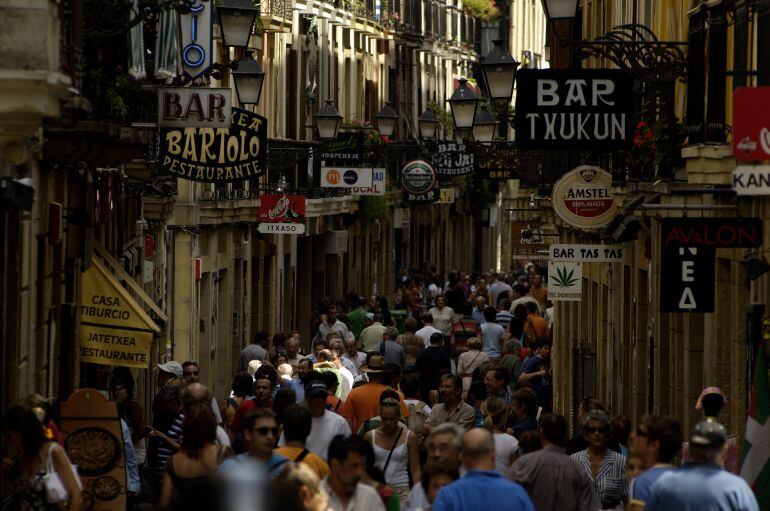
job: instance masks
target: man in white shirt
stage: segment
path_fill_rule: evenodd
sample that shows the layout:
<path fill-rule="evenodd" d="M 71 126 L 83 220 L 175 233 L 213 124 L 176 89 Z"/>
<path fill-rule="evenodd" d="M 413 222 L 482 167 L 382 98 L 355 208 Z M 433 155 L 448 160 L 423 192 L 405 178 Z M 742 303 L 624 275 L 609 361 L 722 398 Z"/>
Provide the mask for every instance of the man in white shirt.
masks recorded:
<path fill-rule="evenodd" d="M 326 319 L 319 325 L 317 333 L 315 337 L 314 342 L 319 339 L 325 339 L 330 332 L 338 332 L 343 339 L 347 339 L 350 333 L 346 325 L 337 319 L 338 311 L 336 305 L 331 305 L 327 310 L 326 315 Z"/>
<path fill-rule="evenodd" d="M 528 295 L 526 290 L 522 284 L 516 284 L 512 289 L 513 291 L 512 296 L 513 300 L 509 309 L 511 313 L 515 313 L 516 307 L 521 304 L 526 305 L 527 302 L 533 302 L 537 304 L 537 301 L 533 297 Z"/>
<path fill-rule="evenodd" d="M 425 349 L 431 345 L 430 338 L 433 333 L 438 333 L 443 335 L 441 331 L 437 329 L 433 326 L 433 317 L 429 314 L 424 314 L 421 318 L 424 326 L 415 333 L 415 334 L 423 339 Z"/>
<path fill-rule="evenodd" d="M 350 426 L 345 418 L 325 408 L 328 391 L 325 383 L 315 380 L 305 384 L 305 397 L 308 408 L 312 416 L 312 423 L 311 432 L 306 441 L 306 448 L 326 460 L 330 443 L 333 437 L 340 434 L 347 435 L 351 434 Z"/>
<path fill-rule="evenodd" d="M 329 498 L 329 507 L 335 511 L 386 511 L 377 491 L 374 488 L 359 482 L 366 471 L 366 458 L 368 446 L 359 438 L 355 436 L 345 436 L 339 435 L 330 440 L 328 455 L 328 461 L 331 472 L 321 483 Z"/>
<path fill-rule="evenodd" d="M 351 365 L 355 367 L 355 371 L 350 370 L 353 374 L 356 382 L 361 379 L 360 367 L 366 362 L 366 353 L 358 351 L 356 340 L 349 340 L 345 342 L 345 352 L 342 356 L 343 361 L 347 361 L 351 363 Z"/>

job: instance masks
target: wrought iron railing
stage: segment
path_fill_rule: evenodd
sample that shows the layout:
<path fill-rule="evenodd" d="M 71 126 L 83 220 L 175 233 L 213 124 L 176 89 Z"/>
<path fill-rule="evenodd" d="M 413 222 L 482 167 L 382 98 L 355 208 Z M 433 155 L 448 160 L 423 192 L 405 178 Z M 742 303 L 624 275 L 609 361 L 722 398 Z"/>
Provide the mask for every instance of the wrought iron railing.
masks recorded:
<path fill-rule="evenodd" d="M 292 194 L 300 194 L 305 195 L 307 199 L 319 199 L 343 197 L 350 194 L 349 190 L 342 188 L 298 188 L 284 189 L 280 190 L 274 182 L 257 186 L 253 186 L 248 189 L 234 187 L 219 187 L 212 189 L 202 191 L 199 195 L 198 200 L 202 202 L 227 201 L 252 200 L 258 199 L 261 195 L 270 193 L 275 194 L 281 193 Z"/>
<path fill-rule="evenodd" d="M 291 20 L 292 18 L 292 13 L 293 9 L 292 0 L 262 0 L 260 4 L 260 16 L 274 16 L 284 18 Z"/>

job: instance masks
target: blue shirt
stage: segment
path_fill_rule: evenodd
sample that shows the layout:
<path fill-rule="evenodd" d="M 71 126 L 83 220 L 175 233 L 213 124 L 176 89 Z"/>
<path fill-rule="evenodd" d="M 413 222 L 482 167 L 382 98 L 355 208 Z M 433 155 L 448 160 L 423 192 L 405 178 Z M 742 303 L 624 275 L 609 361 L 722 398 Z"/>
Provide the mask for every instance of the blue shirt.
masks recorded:
<path fill-rule="evenodd" d="M 483 352 L 487 354 L 489 358 L 499 358 L 501 355 L 501 340 L 504 334 L 504 328 L 497 324 L 492 322 L 486 322 L 481 324 L 482 339 L 483 347 Z"/>
<path fill-rule="evenodd" d="M 535 511 L 534 505 L 525 490 L 518 484 L 505 479 L 496 471 L 472 470 L 458 480 L 442 488 L 432 506 L 432 511 L 489 511 L 493 509 L 497 511 Z"/>
<path fill-rule="evenodd" d="M 126 491 L 137 494 L 140 493 L 141 489 L 139 470 L 137 461 L 129 428 L 125 420 L 120 419 L 121 428 L 123 437 L 127 483 Z"/>
<path fill-rule="evenodd" d="M 630 493 L 630 498 L 631 502 L 639 505 L 644 506 L 649 498 L 651 489 L 655 482 L 665 473 L 675 470 L 674 466 L 661 466 L 651 468 L 645 471 L 634 479 L 631 484 Z"/>
<path fill-rule="evenodd" d="M 751 489 L 743 479 L 728 472 L 716 465 L 692 463 L 662 475 L 652 487 L 644 511 L 759 511 L 758 503 Z"/>
<path fill-rule="evenodd" d="M 535 392 L 538 398 L 538 405 L 549 411 L 552 409 L 552 380 L 550 375 L 548 376 L 539 376 L 532 378 L 529 382 L 532 388 Z M 540 371 L 544 360 L 536 355 L 525 360 L 521 371 L 526 374 L 533 373 Z"/>
<path fill-rule="evenodd" d="M 477 307 L 473 307 L 472 313 L 471 315 L 474 321 L 476 321 L 478 325 L 484 324 L 485 320 L 483 313 L 483 310 L 479 310 Z"/>

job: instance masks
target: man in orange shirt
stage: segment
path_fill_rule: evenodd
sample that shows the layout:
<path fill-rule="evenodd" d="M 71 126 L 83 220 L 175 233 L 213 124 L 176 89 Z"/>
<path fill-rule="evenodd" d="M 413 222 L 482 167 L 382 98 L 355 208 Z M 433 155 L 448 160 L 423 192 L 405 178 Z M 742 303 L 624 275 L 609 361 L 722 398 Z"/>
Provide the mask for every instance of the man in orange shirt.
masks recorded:
<path fill-rule="evenodd" d="M 537 303 L 531 302 L 527 302 L 526 305 L 528 314 L 524 326 L 524 332 L 527 339 L 530 343 L 534 343 L 538 339 L 546 339 L 550 338 L 550 329 L 546 320 L 539 315 Z"/>
<path fill-rule="evenodd" d="M 543 286 L 542 283 L 543 278 L 541 274 L 535 273 L 530 276 L 530 291 L 529 295 L 533 297 L 538 303 L 541 308 L 545 310 L 545 306 L 548 296 L 548 291 L 547 287 Z"/>
<path fill-rule="evenodd" d="M 362 365 L 360 371 L 368 376 L 369 383 L 352 389 L 340 409 L 339 413 L 348 419 L 352 431 L 356 432 L 365 421 L 379 415 L 379 402 L 380 396 L 384 390 L 393 389 L 389 386 L 390 380 L 390 373 L 385 366 L 384 358 L 379 355 L 372 355 L 368 365 Z M 400 404 L 402 417 L 408 417 L 408 410 L 401 397 Z"/>

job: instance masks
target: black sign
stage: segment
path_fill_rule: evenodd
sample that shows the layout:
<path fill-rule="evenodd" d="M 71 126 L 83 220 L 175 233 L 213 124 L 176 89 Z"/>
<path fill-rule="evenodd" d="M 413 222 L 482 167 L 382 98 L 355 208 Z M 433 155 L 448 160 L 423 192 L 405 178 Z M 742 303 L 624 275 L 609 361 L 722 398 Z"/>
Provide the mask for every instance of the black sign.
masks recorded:
<path fill-rule="evenodd" d="M 465 144 L 459 144 L 453 141 L 436 141 L 438 142 L 427 141 L 426 144 L 430 158 L 430 162 L 438 176 L 449 177 L 471 174 L 474 170 L 474 156 Z"/>
<path fill-rule="evenodd" d="M 264 174 L 266 167 L 267 133 L 267 119 L 244 109 L 232 108 L 230 128 L 193 127 L 175 128 L 160 128 L 160 140 L 159 155 L 162 168 L 177 177 L 189 180 L 223 184 L 257 177 Z"/>
<path fill-rule="evenodd" d="M 513 179 L 517 177 L 514 173 L 514 169 L 517 165 L 519 154 L 513 143 L 495 143 L 490 145 L 476 144 L 473 148 L 475 159 L 476 172 L 479 177 L 492 180 L 500 180 Z"/>
<path fill-rule="evenodd" d="M 418 202 L 434 202 L 438 200 L 439 196 L 435 171 L 429 163 L 423 160 L 414 160 L 409 162 L 402 168 L 401 175 L 401 179 L 404 196 L 407 201 Z"/>
<path fill-rule="evenodd" d="M 628 145 L 631 141 L 634 127 L 633 110 L 633 83 L 631 77 L 621 70 L 593 69 L 560 70 L 548 69 L 521 69 L 516 74 L 517 86 L 515 127 L 517 144 L 520 148 L 531 149 L 540 148 L 581 149 L 589 147 L 595 150 L 615 150 Z"/>
<path fill-rule="evenodd" d="M 664 244 L 661 250 L 660 297 L 660 312 L 705 313 L 714 312 L 715 280 L 715 249 L 708 247 L 686 247 Z"/>
<path fill-rule="evenodd" d="M 662 223 L 662 242 L 664 247 L 669 246 L 726 248 L 755 248 L 762 245 L 762 221 L 758 218 L 694 218 L 690 219 L 676 218 L 663 218 Z"/>
<path fill-rule="evenodd" d="M 328 165 L 339 166 L 355 166 L 361 162 L 364 150 L 364 137 L 362 132 L 341 132 L 335 140 L 326 142 L 319 149 L 320 152 L 319 159 Z"/>

